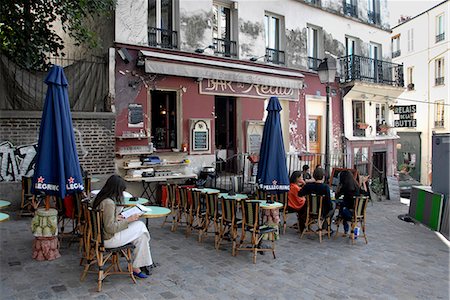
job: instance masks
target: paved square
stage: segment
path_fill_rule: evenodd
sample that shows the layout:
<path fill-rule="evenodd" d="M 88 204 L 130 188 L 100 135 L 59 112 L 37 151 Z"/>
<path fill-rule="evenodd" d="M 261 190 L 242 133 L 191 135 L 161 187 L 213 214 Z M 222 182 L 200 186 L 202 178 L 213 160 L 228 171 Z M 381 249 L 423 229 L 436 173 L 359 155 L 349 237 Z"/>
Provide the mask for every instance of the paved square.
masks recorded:
<path fill-rule="evenodd" d="M 78 244 L 73 244 L 69 249 L 64 241 L 60 250 L 62 257 L 54 261 L 38 262 L 31 259 L 31 248 L 33 237 L 30 230 L 31 218 L 18 219 L 13 216 L 9 222 L 0 223 L 1 256 L 0 261 L 1 299 L 449 299 L 449 248 L 435 233 L 422 226 L 401 221 L 396 217 L 407 212 L 407 206 L 388 201 L 369 204 L 367 211 L 368 217 L 367 232 L 369 241 L 367 245 L 359 238 L 354 246 L 349 243 L 348 238 L 326 239 L 320 245 L 317 237 L 300 239 L 294 230 L 289 228 L 276 243 L 276 260 L 268 253 L 258 256 L 254 266 L 249 252 L 240 252 L 237 257 L 231 257 L 231 250 L 226 243 L 219 252 L 214 249 L 212 234 L 202 243 L 198 243 L 195 234 L 186 238 L 182 227 L 175 233 L 170 232 L 169 224 L 161 228 L 162 219 L 153 219 L 150 223 L 152 255 L 159 266 L 154 269 L 150 277 L 133 284 L 129 278 L 122 276 L 112 276 L 105 280 L 102 292 L 96 292 L 96 276 L 90 273 L 84 282 L 79 281 L 82 269 L 79 263 Z M 289 224 L 293 223 L 295 218 L 292 214 Z"/>

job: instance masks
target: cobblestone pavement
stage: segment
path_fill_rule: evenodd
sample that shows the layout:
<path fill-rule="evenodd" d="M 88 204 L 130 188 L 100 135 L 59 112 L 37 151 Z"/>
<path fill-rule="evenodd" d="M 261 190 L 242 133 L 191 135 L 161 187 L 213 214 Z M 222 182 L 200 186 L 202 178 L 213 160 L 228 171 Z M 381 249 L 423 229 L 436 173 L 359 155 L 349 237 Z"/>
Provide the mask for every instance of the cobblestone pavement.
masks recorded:
<path fill-rule="evenodd" d="M 289 228 L 276 243 L 276 260 L 269 253 L 257 256 L 257 264 L 253 264 L 249 252 L 240 252 L 237 257 L 232 257 L 230 248 L 225 244 L 219 252 L 214 249 L 211 236 L 202 243 L 198 243 L 195 236 L 185 237 L 180 227 L 176 233 L 170 232 L 168 225 L 161 229 L 162 219 L 153 219 L 150 224 L 152 256 L 159 265 L 148 279 L 139 280 L 134 285 L 129 278 L 121 276 L 110 277 L 105 281 L 102 292 L 96 292 L 96 276 L 90 273 L 84 283 L 79 280 L 82 269 L 76 244 L 67 249 L 67 244 L 63 242 L 61 250 L 62 257 L 54 261 L 46 262 L 34 261 L 31 257 L 32 236 L 29 228 L 31 219 L 27 218 L 11 220 L 0 224 L 1 256 L 0 262 L 1 280 L 1 299 L 204 299 L 449 299 L 449 248 L 435 233 L 422 226 L 401 221 L 396 216 L 406 213 L 408 209 L 405 205 L 385 201 L 369 205 L 367 230 L 369 243 L 365 244 L 361 238 L 352 246 L 346 238 L 340 237 L 335 240 L 326 238 L 320 245 L 316 237 L 300 239 L 294 230 Z"/>

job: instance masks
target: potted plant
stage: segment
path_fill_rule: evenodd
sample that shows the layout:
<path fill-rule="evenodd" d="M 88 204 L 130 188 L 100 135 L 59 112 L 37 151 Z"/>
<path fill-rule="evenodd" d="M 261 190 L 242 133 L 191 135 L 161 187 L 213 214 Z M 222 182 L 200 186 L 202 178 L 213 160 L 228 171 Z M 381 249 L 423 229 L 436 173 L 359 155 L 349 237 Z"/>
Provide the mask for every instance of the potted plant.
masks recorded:
<path fill-rule="evenodd" d="M 369 125 L 366 123 L 358 122 L 360 123 L 357 123 L 359 129 L 367 129 Z"/>
<path fill-rule="evenodd" d="M 390 126 L 386 124 L 381 124 L 380 126 L 379 124 L 379 129 L 381 133 L 387 133 L 390 128 Z"/>
<path fill-rule="evenodd" d="M 380 201 L 383 193 L 384 185 L 382 181 L 378 177 L 374 179 L 373 179 L 370 184 L 370 196 L 372 200 L 376 200 Z"/>

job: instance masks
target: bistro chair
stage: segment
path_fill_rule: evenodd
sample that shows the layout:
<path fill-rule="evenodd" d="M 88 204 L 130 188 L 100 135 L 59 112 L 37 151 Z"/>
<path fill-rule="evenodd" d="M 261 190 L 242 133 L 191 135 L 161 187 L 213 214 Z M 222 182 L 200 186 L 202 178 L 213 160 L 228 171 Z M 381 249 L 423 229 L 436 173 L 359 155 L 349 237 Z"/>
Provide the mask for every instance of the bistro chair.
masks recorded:
<path fill-rule="evenodd" d="M 172 222 L 171 231 L 175 231 L 176 218 L 178 214 L 179 201 L 177 195 L 177 185 L 175 184 L 171 184 L 167 183 L 166 186 L 168 194 L 168 198 L 166 202 L 166 207 L 170 209 L 171 213 L 165 217 L 165 218 L 161 226 L 162 228 L 165 224 L 170 215 L 171 217 L 172 215 Z"/>
<path fill-rule="evenodd" d="M 237 175 L 235 176 L 231 176 L 230 179 L 230 186 L 231 186 L 230 190 L 236 193 L 241 193 L 243 190 L 243 176 L 241 175 Z"/>
<path fill-rule="evenodd" d="M 300 238 L 303 238 L 303 234 L 318 234 L 320 244 L 322 241 L 322 235 L 324 234 L 322 228 L 325 221 L 327 225 L 325 232 L 328 236 L 330 238 L 331 233 L 330 229 L 331 217 L 324 217 L 322 214 L 323 206 L 323 202 L 324 196 L 320 196 L 313 194 L 307 196 L 307 213 L 306 218 L 305 227 L 301 234 Z M 316 232 L 311 228 L 314 225 L 318 226 Z"/>
<path fill-rule="evenodd" d="M 242 225 L 241 238 L 239 243 L 236 247 L 236 255 L 238 251 L 252 251 L 253 255 L 253 263 L 256 264 L 256 258 L 257 252 L 264 251 L 271 251 L 274 259 L 276 258 L 275 253 L 275 233 L 277 229 L 273 227 L 269 227 L 261 224 L 259 218 L 260 205 L 259 201 L 254 201 L 250 200 L 248 201 L 241 201 L 242 211 Z M 271 248 L 262 248 L 261 245 L 262 238 L 264 234 L 269 234 L 271 242 Z M 250 232 L 251 235 L 250 242 L 245 241 L 246 236 L 246 232 Z"/>
<path fill-rule="evenodd" d="M 177 229 L 179 224 L 186 224 L 186 236 L 188 235 L 189 215 L 190 204 L 188 200 L 188 188 L 184 187 L 178 186 L 176 191 L 178 196 L 179 201 L 177 217 L 175 224 L 174 232 Z M 183 218 L 184 216 L 184 220 L 183 222 Z"/>
<path fill-rule="evenodd" d="M 366 211 L 367 205 L 369 201 L 369 197 L 365 196 L 359 196 L 355 198 L 355 209 L 351 210 L 352 214 L 352 218 L 349 222 L 352 224 L 350 225 L 351 231 L 350 236 L 353 245 L 355 243 L 355 239 L 354 230 L 359 224 L 361 229 L 362 235 L 364 238 L 367 245 L 368 242 L 365 230 L 366 218 Z M 335 239 L 338 235 L 340 223 L 341 225 L 344 221 L 343 218 L 339 216 L 336 220 L 336 232 Z"/>
<path fill-rule="evenodd" d="M 32 177 L 28 177 L 22 176 L 22 183 L 21 202 L 19 216 L 32 216 L 34 213 L 33 201 L 33 197 L 36 197 L 31 193 L 32 181 Z"/>
<path fill-rule="evenodd" d="M 236 241 L 237 237 L 238 226 L 242 224 L 242 220 L 236 217 L 236 200 L 232 199 L 222 199 L 221 201 L 222 213 L 221 220 L 219 224 L 219 235 L 216 246 L 216 249 L 219 250 L 221 244 L 224 239 L 228 236 L 232 243 L 232 256 L 235 256 Z"/>
<path fill-rule="evenodd" d="M 283 233 L 284 235 L 286 231 L 288 214 L 297 213 L 296 211 L 290 209 L 288 205 L 288 192 L 284 192 L 276 195 L 276 201 L 282 203 L 283 205 Z M 299 220 L 297 216 L 297 228 L 300 228 Z"/>
<path fill-rule="evenodd" d="M 207 236 L 210 227 L 212 222 L 214 229 L 215 240 L 214 238 L 215 247 L 216 246 L 218 238 L 219 233 L 218 229 L 221 216 L 218 210 L 218 193 L 213 193 L 209 194 L 205 194 L 205 200 L 206 206 L 205 219 L 203 227 L 200 233 L 199 241 L 202 242 L 204 236 Z"/>
<path fill-rule="evenodd" d="M 123 246 L 114 248 L 106 248 L 104 245 L 103 229 L 102 212 L 91 207 L 88 207 L 87 219 L 86 226 L 87 226 L 86 233 L 87 234 L 85 247 L 86 251 L 85 256 L 86 261 L 83 272 L 81 276 L 81 281 L 83 281 L 88 273 L 97 273 L 98 291 L 100 292 L 102 289 L 103 280 L 110 275 L 118 275 L 118 274 L 130 276 L 134 284 L 137 282 L 133 274 L 132 259 L 132 251 L 135 247 L 133 244 L 129 243 Z M 127 270 L 122 270 L 120 264 L 120 260 L 121 256 L 125 258 L 127 262 Z M 98 266 L 98 271 L 90 270 L 91 266 Z"/>
<path fill-rule="evenodd" d="M 198 237 L 199 243 L 201 239 L 201 232 L 203 228 L 205 221 L 205 217 L 206 213 L 205 209 L 205 205 L 200 191 L 195 191 L 191 188 L 187 190 L 188 195 L 188 199 L 190 198 L 191 200 L 189 212 L 189 222 L 187 230 L 187 235 L 191 234 L 193 230 L 197 230 L 199 235 Z"/>

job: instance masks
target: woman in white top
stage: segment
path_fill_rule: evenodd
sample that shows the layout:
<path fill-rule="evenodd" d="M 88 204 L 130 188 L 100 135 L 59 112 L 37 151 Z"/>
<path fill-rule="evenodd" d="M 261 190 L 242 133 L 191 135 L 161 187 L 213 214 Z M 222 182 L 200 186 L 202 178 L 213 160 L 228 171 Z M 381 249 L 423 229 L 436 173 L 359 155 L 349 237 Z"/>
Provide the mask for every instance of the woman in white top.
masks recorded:
<path fill-rule="evenodd" d="M 138 220 L 139 216 L 138 214 L 133 215 L 125 219 L 120 214 L 120 210 L 116 206 L 123 203 L 123 193 L 126 188 L 126 183 L 119 175 L 112 175 L 106 182 L 104 186 L 97 195 L 93 203 L 93 209 L 100 209 L 103 213 L 103 223 L 104 243 L 106 248 L 116 248 L 130 243 L 135 244 L 133 266 L 133 271 L 134 275 L 140 278 L 147 278 L 148 276 L 142 272 L 140 268 L 149 266 L 153 264 L 149 245 L 150 235 L 144 223 Z"/>

